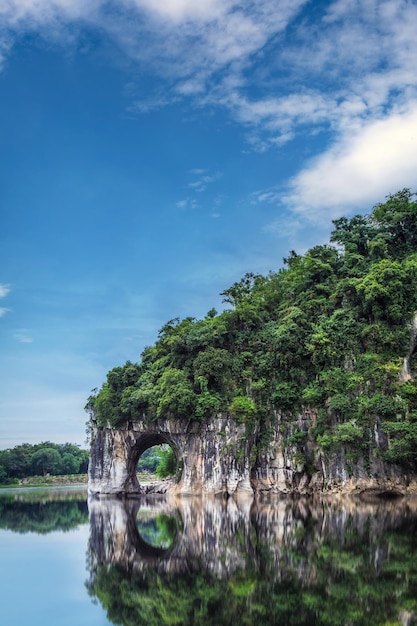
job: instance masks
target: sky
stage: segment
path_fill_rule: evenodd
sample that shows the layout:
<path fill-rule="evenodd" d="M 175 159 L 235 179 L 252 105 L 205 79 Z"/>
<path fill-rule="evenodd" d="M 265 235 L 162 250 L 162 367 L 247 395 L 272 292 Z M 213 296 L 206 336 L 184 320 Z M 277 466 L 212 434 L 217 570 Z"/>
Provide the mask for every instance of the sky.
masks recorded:
<path fill-rule="evenodd" d="M 368 213 L 388 195 L 406 187 L 417 191 L 417 4 L 416 0 L 118 0 L 0 0 L 0 449 L 43 441 L 85 443 L 85 402 L 92 389 L 101 386 L 109 370 L 128 361 L 138 361 L 145 346 L 153 344 L 164 322 L 176 317 L 204 317 L 210 309 L 224 309 L 220 293 L 249 272 L 265 274 L 279 269 L 290 249 L 302 254 L 313 245 L 327 243 L 334 218 Z"/>

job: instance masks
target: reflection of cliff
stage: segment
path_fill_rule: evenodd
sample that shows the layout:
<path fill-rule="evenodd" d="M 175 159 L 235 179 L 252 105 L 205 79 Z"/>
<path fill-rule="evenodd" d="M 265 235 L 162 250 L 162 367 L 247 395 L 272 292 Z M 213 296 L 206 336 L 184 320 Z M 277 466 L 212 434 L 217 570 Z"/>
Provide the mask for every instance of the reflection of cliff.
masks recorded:
<path fill-rule="evenodd" d="M 145 547 L 137 529 L 136 518 L 139 506 L 150 506 L 149 502 L 110 500 L 90 502 L 90 593 L 98 597 L 108 612 L 109 618 L 126 626 L 137 624 L 252 624 L 258 622 L 264 624 L 382 624 L 390 621 L 412 624 L 417 611 L 417 504 L 404 500 L 389 503 L 363 504 L 348 500 L 338 503 L 333 501 L 279 500 L 270 504 L 253 505 L 251 501 L 182 499 L 175 501 L 153 503 L 155 513 L 161 511 L 181 518 L 174 545 L 159 554 Z"/>
<path fill-rule="evenodd" d="M 167 573 L 182 573 L 203 569 L 210 573 L 222 578 L 245 566 L 246 550 L 249 544 L 250 509 L 251 499 L 245 500 L 239 506 L 232 500 L 211 499 L 209 506 L 203 504 L 203 500 L 182 498 L 166 500 L 118 500 L 110 499 L 90 501 L 90 547 L 96 564 L 116 563 L 128 570 L 144 571 L 152 567 L 155 571 Z M 140 506 L 153 510 L 155 514 L 162 511 L 166 514 L 179 518 L 178 530 L 173 547 L 166 550 L 153 548 L 145 543 L 138 530 L 137 517 Z"/>
<path fill-rule="evenodd" d="M 76 494 L 72 493 L 72 500 L 62 500 L 62 496 L 69 497 L 67 492 L 58 493 L 54 492 L 47 494 L 35 494 L 1 495 L 0 500 L 0 528 L 7 529 L 20 533 L 33 532 L 43 534 L 59 530 L 66 531 L 88 522 L 88 511 L 84 492 Z"/>

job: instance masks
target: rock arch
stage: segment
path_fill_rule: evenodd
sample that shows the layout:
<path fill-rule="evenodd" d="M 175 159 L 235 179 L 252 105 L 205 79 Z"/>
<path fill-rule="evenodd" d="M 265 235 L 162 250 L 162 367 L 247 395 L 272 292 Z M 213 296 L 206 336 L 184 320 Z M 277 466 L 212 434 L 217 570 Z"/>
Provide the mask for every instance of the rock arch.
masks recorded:
<path fill-rule="evenodd" d="M 142 454 L 151 447 L 165 444 L 169 445 L 174 451 L 177 460 L 177 464 L 180 469 L 182 462 L 182 446 L 179 446 L 178 436 L 173 438 L 165 432 L 152 432 L 148 433 L 142 433 L 135 437 L 134 436 L 135 443 L 131 446 L 131 450 L 126 455 L 126 465 L 128 474 L 133 485 L 135 485 L 140 491 L 140 484 L 137 482 L 136 471 L 137 464 Z"/>
<path fill-rule="evenodd" d="M 158 420 L 151 422 L 138 421 L 132 422 L 120 429 L 100 428 L 95 431 L 91 447 L 89 470 L 89 493 L 94 494 L 124 495 L 133 494 L 141 494 L 143 491 L 136 477 L 136 468 L 139 457 L 148 448 L 165 442 L 174 449 L 180 469 L 177 473 L 176 484 L 170 489 L 173 493 L 187 495 L 200 495 L 207 494 L 232 495 L 242 492 L 253 494 L 250 479 L 250 451 L 253 437 L 248 435 L 245 426 L 237 424 L 228 416 L 215 418 L 207 423 L 201 424 L 188 420 Z"/>

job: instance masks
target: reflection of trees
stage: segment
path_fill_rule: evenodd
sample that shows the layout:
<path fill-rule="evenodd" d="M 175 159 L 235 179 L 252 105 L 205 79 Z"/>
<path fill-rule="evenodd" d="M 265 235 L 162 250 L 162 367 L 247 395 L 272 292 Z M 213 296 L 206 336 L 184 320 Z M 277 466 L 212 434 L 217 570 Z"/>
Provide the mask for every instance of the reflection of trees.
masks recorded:
<path fill-rule="evenodd" d="M 52 494 L 22 494 L 10 496 L 2 495 L 0 499 L 0 528 L 7 529 L 20 533 L 33 532 L 43 534 L 59 530 L 66 531 L 88 522 L 88 509 L 85 494 L 70 495 L 66 492 L 66 497 L 72 497 L 71 500 L 63 500 L 64 494 Z"/>
<path fill-rule="evenodd" d="M 349 501 L 340 505 L 319 502 L 314 505 L 307 501 L 281 501 L 272 505 L 241 507 L 227 503 L 180 500 L 178 504 L 183 522 L 183 528 L 172 551 L 158 559 L 139 554 L 123 529 L 123 524 L 129 520 L 129 514 L 122 503 L 95 504 L 90 512 L 92 525 L 98 524 L 104 533 L 97 543 L 97 529 L 91 528 L 89 592 L 100 600 L 112 621 L 125 626 L 168 624 L 174 625 L 287 624 L 339 624 L 372 625 L 392 623 L 414 624 L 417 614 L 417 507 L 404 501 L 400 503 L 357 505 Z M 101 548 L 106 540 L 108 544 L 104 552 Z M 122 524 L 121 510 L 125 516 Z"/>

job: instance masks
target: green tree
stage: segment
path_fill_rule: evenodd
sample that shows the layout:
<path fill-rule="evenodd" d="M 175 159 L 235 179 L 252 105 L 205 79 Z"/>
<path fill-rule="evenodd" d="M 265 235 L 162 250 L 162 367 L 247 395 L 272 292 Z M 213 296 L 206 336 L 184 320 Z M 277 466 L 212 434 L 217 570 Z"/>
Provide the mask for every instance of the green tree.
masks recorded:
<path fill-rule="evenodd" d="M 60 472 L 63 474 L 77 474 L 79 470 L 81 463 L 75 456 L 69 453 L 64 453 L 61 459 L 60 468 Z"/>
<path fill-rule="evenodd" d="M 32 466 L 36 475 L 55 474 L 61 474 L 61 457 L 58 451 L 53 448 L 44 448 L 34 452 L 32 459 Z"/>
<path fill-rule="evenodd" d="M 166 446 L 162 451 L 160 455 L 160 459 L 158 464 L 156 468 L 156 473 L 159 478 L 165 478 L 174 475 L 176 471 L 177 467 L 177 462 L 174 450 L 170 446 Z"/>
<path fill-rule="evenodd" d="M 156 386 L 155 393 L 156 417 L 190 418 L 195 414 L 196 395 L 194 392 L 192 384 L 185 371 L 172 368 L 167 368 L 163 373 Z"/>

